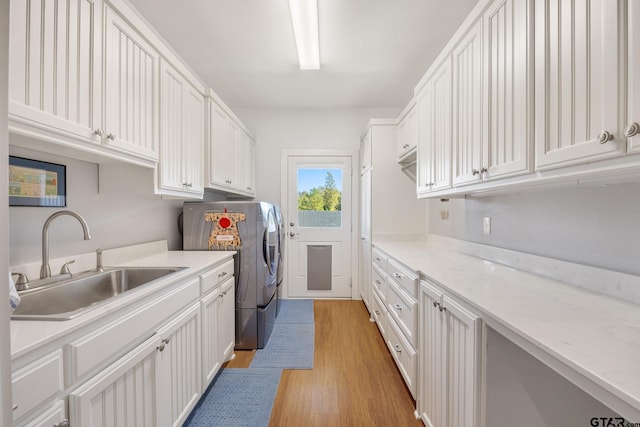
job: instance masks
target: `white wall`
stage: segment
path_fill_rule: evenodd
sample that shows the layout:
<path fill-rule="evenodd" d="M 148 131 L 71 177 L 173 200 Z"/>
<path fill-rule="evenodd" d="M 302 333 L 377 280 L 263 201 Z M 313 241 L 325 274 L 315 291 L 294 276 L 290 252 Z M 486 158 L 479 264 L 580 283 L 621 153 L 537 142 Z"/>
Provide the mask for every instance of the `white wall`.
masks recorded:
<path fill-rule="evenodd" d="M 7 285 L 0 285 L 0 425 L 8 427 L 12 426 L 11 395 L 11 382 L 10 343 L 8 291 Z M 8 89 L 8 67 L 9 13 L 10 0 L 0 0 L 0 159 L 7 159 L 8 149 L 7 119 Z M 3 248 L 0 258 L 0 282 L 4 284 L 8 274 L 8 232 L 8 210 L 7 203 L 0 204 L 0 248 Z M 0 165 L 0 200 L 8 200 L 7 164 L 4 160 Z"/>
<path fill-rule="evenodd" d="M 638 275 L 640 271 L 640 201 L 640 183 L 605 186 L 576 187 L 517 194 L 454 200 L 444 203 L 436 199 L 430 202 L 431 212 L 430 229 L 432 233 L 485 244 Z M 485 215 L 491 217 L 491 236 L 482 235 L 482 219 Z M 444 209 L 449 210 L 449 221 L 440 220 L 440 211 Z"/>
<path fill-rule="evenodd" d="M 399 114 L 400 109 L 276 109 L 251 108 L 234 108 L 233 110 L 252 132 L 256 138 L 256 184 L 257 190 L 256 199 L 280 203 L 280 174 L 281 150 L 286 149 L 357 149 L 367 122 L 372 118 L 394 118 Z"/>
<path fill-rule="evenodd" d="M 182 202 L 177 200 L 164 200 L 155 195 L 103 194 L 98 193 L 98 165 L 21 148 L 11 147 L 10 154 L 23 157 L 66 165 L 67 191 L 67 208 L 9 207 L 10 231 L 10 266 L 41 260 L 42 227 L 47 217 L 58 210 L 65 209 L 75 211 L 84 217 L 89 226 L 92 239 L 84 242 L 81 225 L 74 218 L 66 216 L 60 217 L 51 223 L 49 230 L 50 257 L 54 258 L 79 253 L 91 252 L 98 248 L 105 249 L 167 238 L 170 249 L 180 249 L 182 245 L 176 222 L 182 208 Z"/>

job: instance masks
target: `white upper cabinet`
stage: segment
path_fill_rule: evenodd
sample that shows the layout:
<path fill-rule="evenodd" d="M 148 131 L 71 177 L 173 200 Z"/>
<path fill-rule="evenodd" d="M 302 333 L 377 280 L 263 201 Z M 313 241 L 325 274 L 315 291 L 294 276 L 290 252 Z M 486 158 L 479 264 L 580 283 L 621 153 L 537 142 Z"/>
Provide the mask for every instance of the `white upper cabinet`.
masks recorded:
<path fill-rule="evenodd" d="M 588 1 L 580 0 L 566 1 L 536 0 L 535 56 L 536 118 L 536 169 L 543 169 L 576 164 L 619 155 L 626 153 L 626 141 L 622 133 L 624 125 L 623 63 L 625 64 L 623 39 L 624 29 L 621 12 L 625 3 L 621 1 L 607 0 Z"/>
<path fill-rule="evenodd" d="M 114 10 L 99 0 L 71 0 L 63 2 L 42 2 L 31 0 L 14 0 L 11 9 L 10 79 L 10 130 L 15 133 L 27 135 L 48 143 L 40 144 L 35 148 L 59 154 L 62 146 L 65 154 L 84 153 L 87 160 L 95 160 L 90 155 L 126 161 L 153 167 L 158 158 L 158 117 L 159 55 L 143 36 Z"/>
<path fill-rule="evenodd" d="M 420 126 L 418 148 L 418 171 L 417 184 L 419 197 L 431 191 L 443 190 L 451 187 L 451 139 L 452 113 L 451 108 L 452 86 L 452 70 L 450 57 L 446 57 L 445 61 L 438 66 L 417 94 L 417 102 Z"/>
<path fill-rule="evenodd" d="M 203 194 L 204 117 L 205 109 L 203 95 L 186 79 L 168 63 L 162 60 L 161 71 L 161 129 L 160 138 L 161 152 L 159 166 L 159 193 L 178 196 L 201 198 Z"/>
<path fill-rule="evenodd" d="M 417 149 L 419 124 L 418 123 L 418 110 L 415 104 L 415 100 L 412 100 L 401 114 L 400 119 L 397 125 L 397 148 L 398 162 L 400 162 L 412 153 Z"/>
<path fill-rule="evenodd" d="M 636 1 L 628 1 L 628 8 L 628 91 L 627 89 L 628 109 L 627 120 L 624 131 L 625 135 L 628 139 L 628 143 L 629 151 L 633 153 L 640 153 L 640 4 Z"/>
<path fill-rule="evenodd" d="M 532 54 L 531 23 L 532 14 L 531 3 L 527 1 L 499 0 L 492 4 L 484 14 L 469 30 L 453 50 L 454 90 L 453 185 L 462 185 L 529 172 L 532 158 L 532 85 L 531 58 Z"/>
<path fill-rule="evenodd" d="M 105 143 L 112 147 L 153 161 L 158 159 L 158 111 L 159 53 L 147 43 L 140 33 L 126 22 L 118 13 L 107 7 L 105 11 L 105 62 L 104 66 L 105 80 L 105 120 L 104 125 Z"/>
<path fill-rule="evenodd" d="M 10 27 L 9 94 L 9 114 L 11 131 L 30 134 L 43 130 L 55 130 L 55 134 L 86 143 L 100 144 L 101 138 L 94 133 L 102 129 L 101 85 L 102 81 L 102 2 L 89 0 L 71 0 L 63 2 L 32 0 L 12 0 L 11 5 Z"/>
<path fill-rule="evenodd" d="M 244 196 L 255 196 L 255 141 L 237 119 L 220 100 L 209 97 L 209 133 L 206 187 Z"/>
<path fill-rule="evenodd" d="M 370 128 L 361 139 L 359 154 L 360 166 L 360 173 L 363 174 L 372 167 L 372 143 L 371 139 L 372 137 Z"/>
<path fill-rule="evenodd" d="M 484 15 L 483 22 L 484 39 L 483 44 L 485 48 L 484 59 L 485 71 L 483 79 L 484 83 L 484 98 L 483 105 L 485 109 L 482 160 L 478 175 L 485 179 L 499 178 L 531 172 L 533 152 L 533 53 L 533 17 L 532 0 L 498 0 L 490 6 Z"/>
<path fill-rule="evenodd" d="M 486 171 L 486 166 L 482 140 L 483 125 L 482 120 L 486 110 L 483 106 L 482 89 L 484 69 L 483 70 L 482 20 L 478 20 L 468 33 L 459 43 L 453 51 L 453 124 L 453 145 L 452 180 L 454 185 L 478 181 Z"/>

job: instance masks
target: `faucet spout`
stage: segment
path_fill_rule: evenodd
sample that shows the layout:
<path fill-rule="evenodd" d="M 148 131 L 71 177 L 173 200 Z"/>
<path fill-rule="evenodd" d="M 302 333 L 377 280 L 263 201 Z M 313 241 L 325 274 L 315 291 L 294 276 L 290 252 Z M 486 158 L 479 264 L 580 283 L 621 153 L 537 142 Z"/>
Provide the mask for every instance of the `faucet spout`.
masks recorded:
<path fill-rule="evenodd" d="M 82 216 L 72 211 L 66 210 L 55 212 L 55 213 L 48 217 L 43 226 L 42 235 L 42 264 L 40 272 L 40 279 L 51 277 L 51 270 L 49 264 L 49 247 L 48 230 L 51 222 L 56 218 L 60 216 L 67 215 L 74 217 L 79 221 L 83 229 L 84 236 L 84 240 L 90 240 L 91 238 L 88 225 Z"/>

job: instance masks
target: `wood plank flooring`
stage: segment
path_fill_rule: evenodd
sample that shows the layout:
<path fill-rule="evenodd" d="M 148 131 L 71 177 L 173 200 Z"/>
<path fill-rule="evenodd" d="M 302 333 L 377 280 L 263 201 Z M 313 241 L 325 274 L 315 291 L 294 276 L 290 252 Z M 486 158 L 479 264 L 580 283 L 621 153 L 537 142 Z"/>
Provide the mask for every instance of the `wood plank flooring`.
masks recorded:
<path fill-rule="evenodd" d="M 362 301 L 315 300 L 314 305 L 315 327 L 315 343 L 314 366 L 313 370 L 284 370 L 277 392 L 269 427 L 295 426 L 423 426 L 414 416 L 415 404 L 375 324 L 369 321 L 369 316 Z M 248 367 L 255 351 L 236 351 L 236 358 L 224 366 L 237 368 Z"/>

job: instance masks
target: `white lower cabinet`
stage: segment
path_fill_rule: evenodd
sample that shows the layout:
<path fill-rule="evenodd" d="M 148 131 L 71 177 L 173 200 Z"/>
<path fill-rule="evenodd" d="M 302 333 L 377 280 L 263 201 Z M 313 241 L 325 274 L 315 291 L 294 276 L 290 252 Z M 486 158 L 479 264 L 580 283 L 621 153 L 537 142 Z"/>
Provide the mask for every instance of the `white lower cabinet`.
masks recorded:
<path fill-rule="evenodd" d="M 201 300 L 202 314 L 202 356 L 203 360 L 202 385 L 202 391 L 206 390 L 223 363 L 232 358 L 235 344 L 235 280 L 233 276 L 223 283 L 220 287 L 215 289 Z"/>
<path fill-rule="evenodd" d="M 386 339 L 387 345 L 396 364 L 412 396 L 415 398 L 416 394 L 417 353 L 413 346 L 409 343 L 403 333 L 399 330 L 395 321 L 388 311 L 387 314 L 387 337 Z"/>
<path fill-rule="evenodd" d="M 158 353 L 162 339 L 158 333 L 154 335 L 124 357 L 123 357 L 70 394 L 69 399 L 70 418 L 73 426 L 115 426 L 124 425 L 140 427 L 155 427 L 158 423 L 158 412 L 160 400 L 157 393 L 161 391 L 158 382 Z"/>
<path fill-rule="evenodd" d="M 417 403 L 419 416 L 428 427 L 474 427 L 482 425 L 481 384 L 483 364 L 483 332 L 482 319 L 431 284 L 421 280 L 420 293 L 420 340 L 418 376 L 419 387 Z"/>
<path fill-rule="evenodd" d="M 158 351 L 158 368 L 159 376 L 158 381 L 159 389 L 158 426 L 180 426 L 186 419 L 200 397 L 201 386 L 200 331 L 200 303 L 197 302 L 161 329 L 158 333 L 162 338 Z"/>

